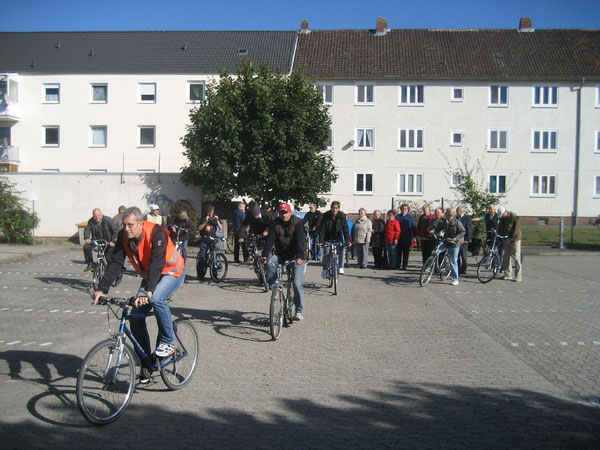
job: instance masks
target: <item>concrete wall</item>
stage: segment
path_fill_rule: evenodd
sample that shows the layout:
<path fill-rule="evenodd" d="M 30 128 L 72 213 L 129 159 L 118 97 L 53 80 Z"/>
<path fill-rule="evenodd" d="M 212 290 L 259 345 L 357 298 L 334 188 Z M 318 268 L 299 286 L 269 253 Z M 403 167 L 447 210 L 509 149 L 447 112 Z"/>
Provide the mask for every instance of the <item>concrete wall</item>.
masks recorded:
<path fill-rule="evenodd" d="M 62 174 L 34 174 L 21 172 L 5 174 L 6 177 L 16 183 L 18 189 L 30 208 L 34 208 L 42 221 L 35 232 L 36 236 L 71 236 L 77 232 L 76 224 L 88 220 L 92 215 L 92 210 L 97 207 L 101 209 L 105 215 L 112 217 L 116 214 L 119 205 L 137 206 L 145 213 L 148 209 L 148 205 L 152 203 L 159 204 L 162 215 L 168 215 L 170 204 L 179 199 L 189 200 L 196 210 L 200 212 L 202 197 L 200 188 L 185 185 L 179 181 L 180 174 L 108 174 L 101 175 L 84 173 Z M 32 194 L 38 198 L 35 202 L 28 200 Z"/>

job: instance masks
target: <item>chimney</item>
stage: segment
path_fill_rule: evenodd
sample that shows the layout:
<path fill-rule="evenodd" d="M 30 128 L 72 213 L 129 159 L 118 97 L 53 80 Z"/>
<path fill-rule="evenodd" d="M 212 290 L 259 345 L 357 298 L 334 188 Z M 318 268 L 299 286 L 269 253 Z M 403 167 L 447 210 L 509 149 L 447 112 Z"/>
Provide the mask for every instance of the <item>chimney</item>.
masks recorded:
<path fill-rule="evenodd" d="M 534 30 L 531 17 L 521 17 L 519 25 L 519 32 L 533 32 Z"/>
<path fill-rule="evenodd" d="M 390 31 L 387 21 L 384 17 L 379 17 L 377 18 L 376 29 L 376 33 L 374 33 L 378 36 L 384 35 L 388 32 Z"/>
<path fill-rule="evenodd" d="M 301 26 L 300 33 L 306 34 L 310 33 L 309 24 L 307 19 L 303 19 L 301 22 Z"/>

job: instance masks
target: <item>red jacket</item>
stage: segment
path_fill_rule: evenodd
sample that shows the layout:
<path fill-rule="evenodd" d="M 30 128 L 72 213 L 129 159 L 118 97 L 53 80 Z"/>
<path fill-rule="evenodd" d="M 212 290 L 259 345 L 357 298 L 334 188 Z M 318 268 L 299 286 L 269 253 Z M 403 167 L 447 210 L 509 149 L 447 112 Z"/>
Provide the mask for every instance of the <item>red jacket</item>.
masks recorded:
<path fill-rule="evenodd" d="M 387 221 L 385 225 L 385 244 L 392 244 L 399 239 L 401 232 L 401 228 L 399 223 L 395 218 Z"/>

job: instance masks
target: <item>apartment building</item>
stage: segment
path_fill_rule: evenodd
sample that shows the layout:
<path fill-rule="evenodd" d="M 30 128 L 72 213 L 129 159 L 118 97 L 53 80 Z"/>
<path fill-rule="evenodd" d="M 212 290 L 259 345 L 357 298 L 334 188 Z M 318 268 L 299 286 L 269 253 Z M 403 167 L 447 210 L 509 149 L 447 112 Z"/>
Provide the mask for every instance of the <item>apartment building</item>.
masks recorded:
<path fill-rule="evenodd" d="M 224 69 L 233 73 L 244 58 L 266 62 L 281 74 L 301 68 L 321 90 L 333 120 L 328 151 L 332 152 L 339 177 L 325 198 L 340 200 L 345 211 L 356 212 L 359 207 L 389 209 L 392 199 L 439 202 L 443 199 L 454 200 L 453 173 L 465 160 L 492 192 L 506 194 L 505 204 L 522 216 L 541 221 L 574 214 L 583 221 L 600 213 L 600 30 L 536 30 L 526 18 L 513 30 L 390 30 L 385 19 L 378 18 L 375 30 L 310 30 L 305 20 L 299 32 L 142 32 L 69 33 L 0 33 L 0 90 L 3 94 L 0 109 L 0 165 L 34 204 L 43 221 L 37 235 L 70 235 L 73 224 L 89 217 L 92 207 L 98 206 L 110 212 L 120 205 L 159 203 L 168 209 L 169 202 L 184 197 L 199 207 L 203 197 L 199 189 L 181 184 L 178 173 L 186 160 L 180 140 L 185 133 L 190 109 L 203 100 L 206 85 Z"/>

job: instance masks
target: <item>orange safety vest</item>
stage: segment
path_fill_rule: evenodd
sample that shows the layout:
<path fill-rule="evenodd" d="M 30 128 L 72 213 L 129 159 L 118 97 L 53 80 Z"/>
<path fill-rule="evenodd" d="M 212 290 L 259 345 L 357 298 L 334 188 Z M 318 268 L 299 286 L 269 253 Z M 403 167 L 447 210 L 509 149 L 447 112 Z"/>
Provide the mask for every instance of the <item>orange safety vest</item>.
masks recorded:
<path fill-rule="evenodd" d="M 152 245 L 151 239 L 154 228 L 161 225 L 150 222 L 144 220 L 142 238 L 138 248 L 138 255 L 134 255 L 129 244 L 129 240 L 126 233 L 123 238 L 123 246 L 127 255 L 135 270 L 145 278 L 148 276 L 151 259 Z M 173 243 L 168 234 L 168 231 L 161 227 L 165 233 L 166 244 L 167 246 L 165 258 L 165 265 L 161 273 L 164 275 L 170 275 L 178 277 L 182 274 L 185 264 L 182 256 L 177 252 Z"/>

